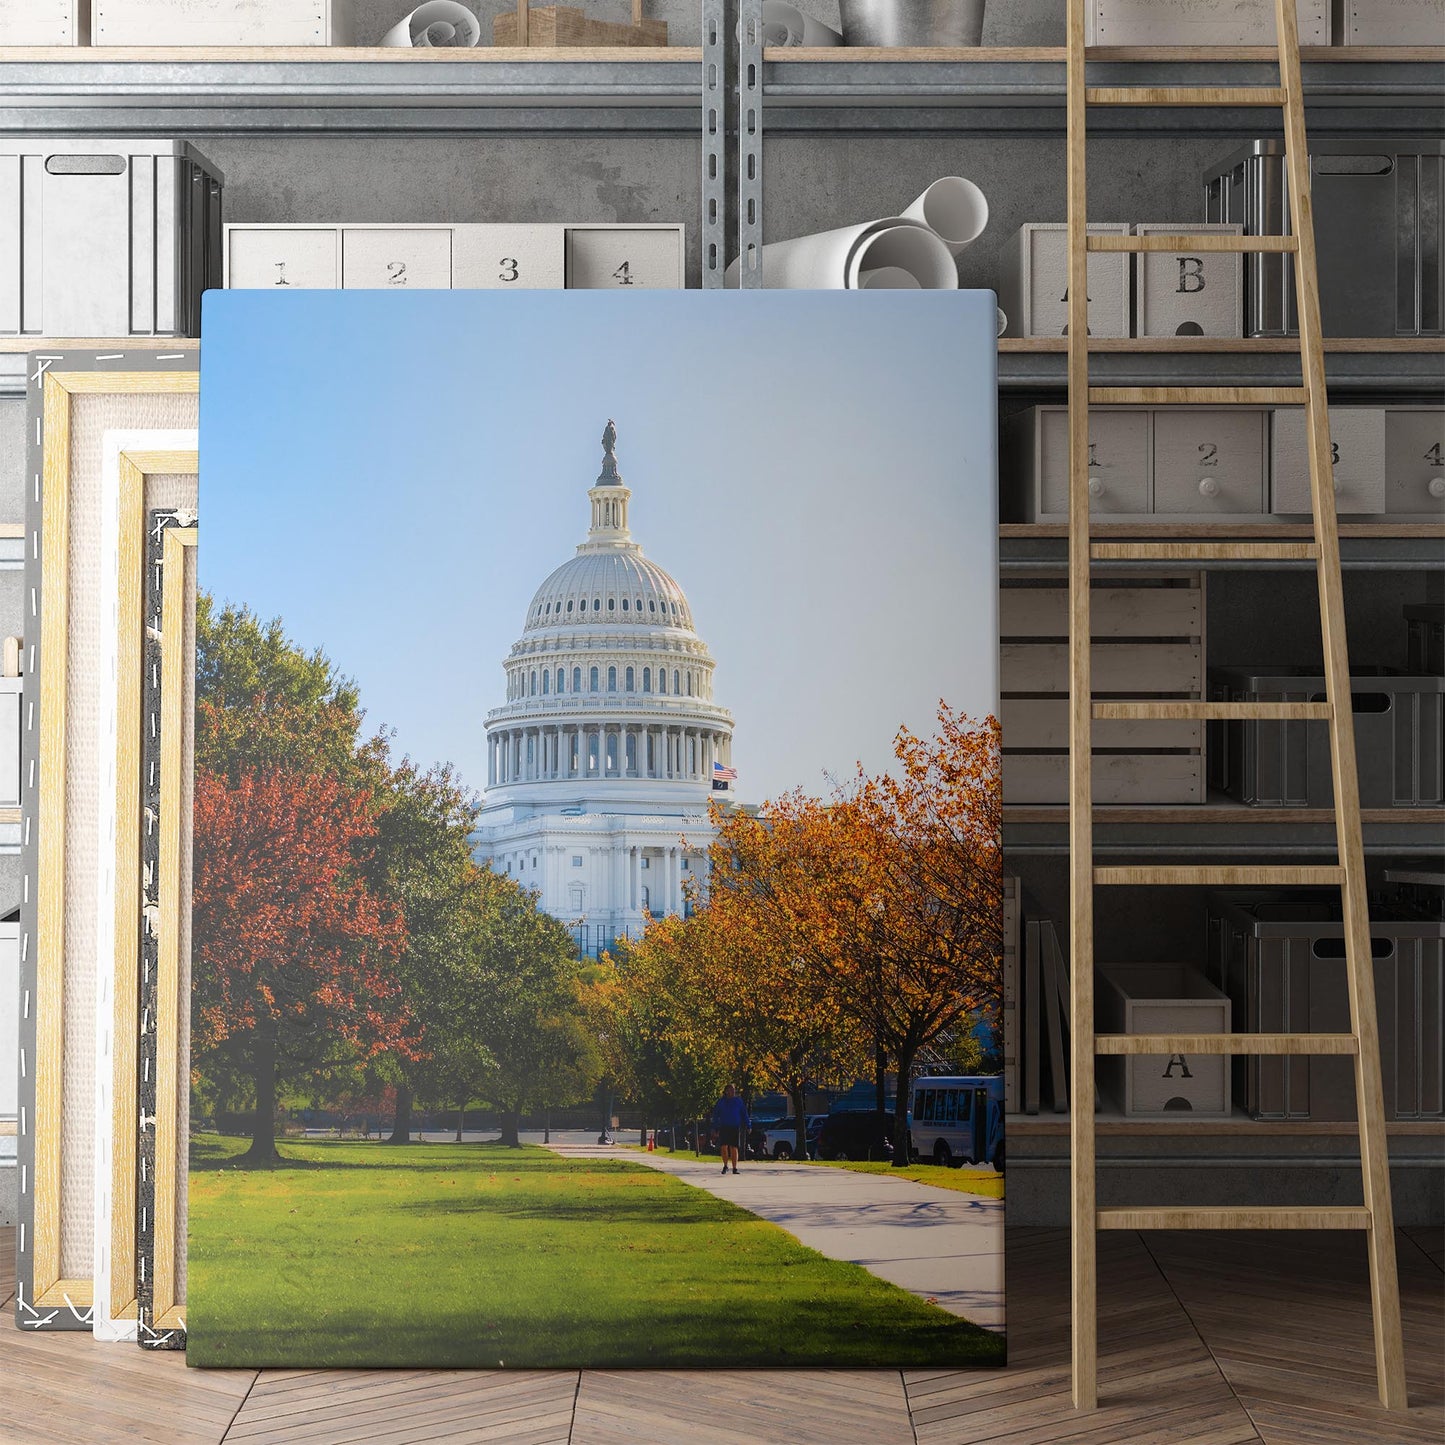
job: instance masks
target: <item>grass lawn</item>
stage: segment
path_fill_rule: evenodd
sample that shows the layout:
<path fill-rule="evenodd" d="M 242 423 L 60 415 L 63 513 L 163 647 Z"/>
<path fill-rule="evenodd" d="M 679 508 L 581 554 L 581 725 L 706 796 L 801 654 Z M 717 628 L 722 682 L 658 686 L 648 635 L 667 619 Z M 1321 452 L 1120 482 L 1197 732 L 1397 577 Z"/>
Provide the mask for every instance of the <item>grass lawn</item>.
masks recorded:
<path fill-rule="evenodd" d="M 285 1165 L 273 1171 L 246 1171 L 231 1165 L 245 1142 L 204 1135 L 192 1143 L 188 1283 L 188 1361 L 201 1366 L 373 1366 L 491 1367 L 1002 1364 L 1004 1340 L 867 1273 L 803 1247 L 779 1227 L 660 1172 L 621 1160 L 564 1159 L 541 1148 L 508 1149 L 494 1143 L 393 1146 L 361 1142 L 282 1143 Z"/>
<path fill-rule="evenodd" d="M 887 1161 L 814 1161 L 822 1167 L 840 1168 L 867 1173 L 888 1175 L 978 1196 L 1000 1199 L 1004 1197 L 1004 1177 L 991 1169 L 951 1168 L 918 1164 L 897 1168 Z"/>

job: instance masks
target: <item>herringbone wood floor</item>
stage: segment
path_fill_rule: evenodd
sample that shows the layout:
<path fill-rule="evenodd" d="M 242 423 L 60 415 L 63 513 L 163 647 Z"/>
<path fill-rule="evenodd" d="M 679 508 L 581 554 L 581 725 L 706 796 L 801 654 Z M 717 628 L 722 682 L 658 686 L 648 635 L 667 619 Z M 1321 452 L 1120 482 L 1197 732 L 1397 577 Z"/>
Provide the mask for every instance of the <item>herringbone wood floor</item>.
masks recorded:
<path fill-rule="evenodd" d="M 1445 1280 L 1441 1230 L 1397 1232 L 1411 1403 L 1409 1414 L 1386 1416 L 1375 1404 L 1364 1244 L 1356 1235 L 1104 1234 L 1100 1242 L 1101 1410 L 1085 1416 L 1071 1410 L 1068 1387 L 1067 1234 L 1061 1230 L 1008 1230 L 1009 1367 L 1001 1371 L 555 1372 L 189 1371 L 179 1355 L 152 1355 L 78 1334 L 18 1334 L 10 1318 L 14 1231 L 0 1230 L 0 1440 L 25 1445 L 155 1442 L 159 1445 L 312 1445 L 498 1442 L 502 1445 L 911 1445 L 1068 1445 L 1354 1445 L 1438 1442 L 1445 1438 Z"/>

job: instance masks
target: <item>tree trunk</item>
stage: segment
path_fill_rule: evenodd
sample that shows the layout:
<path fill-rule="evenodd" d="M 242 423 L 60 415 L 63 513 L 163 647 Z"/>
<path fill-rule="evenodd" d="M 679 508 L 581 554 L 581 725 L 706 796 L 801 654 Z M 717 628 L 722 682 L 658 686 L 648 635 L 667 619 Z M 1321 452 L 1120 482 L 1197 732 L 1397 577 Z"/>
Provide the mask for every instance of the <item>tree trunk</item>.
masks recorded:
<path fill-rule="evenodd" d="M 275 1145 L 276 1092 L 275 1087 L 275 1044 L 272 1038 L 258 1038 L 252 1050 L 256 1099 L 252 1125 L 252 1137 L 250 1147 L 241 1160 L 243 1166 L 253 1168 L 272 1168 L 280 1161 Z"/>
<path fill-rule="evenodd" d="M 879 1040 L 875 1045 L 875 1109 L 880 1115 L 886 1112 L 886 1076 L 888 1056 L 886 1046 Z"/>
<path fill-rule="evenodd" d="M 501 1135 L 499 1142 L 507 1147 L 520 1148 L 519 1130 L 520 1122 L 520 1111 L 504 1111 L 502 1115 Z"/>
<path fill-rule="evenodd" d="M 796 1127 L 795 1136 L 796 1141 L 794 1159 L 801 1161 L 807 1158 L 806 1122 L 805 1107 L 805 1085 L 801 1080 L 790 1092 Z"/>
<path fill-rule="evenodd" d="M 459 1102 L 457 1112 L 456 1143 L 463 1143 L 463 1136 L 465 1116 L 465 1102 Z"/>
<path fill-rule="evenodd" d="M 893 1127 L 894 1148 L 892 1162 L 894 1167 L 904 1168 L 911 1164 L 911 1151 L 908 1139 L 907 1118 L 909 1099 L 909 1080 L 915 1052 L 910 1049 L 906 1051 L 901 1050 L 896 1061 L 898 1085 L 895 1100 Z"/>
<path fill-rule="evenodd" d="M 403 1084 L 397 1086 L 395 1111 L 392 1132 L 386 1142 L 390 1144 L 410 1144 L 411 1140 L 413 1097 L 412 1089 Z"/>
<path fill-rule="evenodd" d="M 547 1109 L 544 1114 L 544 1144 L 550 1144 L 550 1109 Z"/>

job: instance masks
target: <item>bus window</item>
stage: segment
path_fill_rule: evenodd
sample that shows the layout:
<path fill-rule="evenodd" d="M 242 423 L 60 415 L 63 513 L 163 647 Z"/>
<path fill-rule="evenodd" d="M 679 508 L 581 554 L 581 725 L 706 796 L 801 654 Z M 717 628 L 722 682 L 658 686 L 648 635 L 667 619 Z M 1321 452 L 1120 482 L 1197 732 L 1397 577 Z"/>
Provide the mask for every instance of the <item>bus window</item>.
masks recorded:
<path fill-rule="evenodd" d="M 934 1102 L 935 1094 L 933 1090 L 924 1090 L 919 1093 L 920 1111 L 918 1116 L 921 1122 L 932 1122 L 934 1115 Z"/>
<path fill-rule="evenodd" d="M 942 1106 L 939 1112 L 939 1121 L 943 1123 L 952 1124 L 954 1120 L 954 1101 L 956 1097 L 956 1090 L 948 1089 L 940 1091 L 940 1101 Z"/>
<path fill-rule="evenodd" d="M 966 1088 L 958 1091 L 957 1119 L 960 1124 L 970 1124 L 972 1120 L 974 1090 Z"/>

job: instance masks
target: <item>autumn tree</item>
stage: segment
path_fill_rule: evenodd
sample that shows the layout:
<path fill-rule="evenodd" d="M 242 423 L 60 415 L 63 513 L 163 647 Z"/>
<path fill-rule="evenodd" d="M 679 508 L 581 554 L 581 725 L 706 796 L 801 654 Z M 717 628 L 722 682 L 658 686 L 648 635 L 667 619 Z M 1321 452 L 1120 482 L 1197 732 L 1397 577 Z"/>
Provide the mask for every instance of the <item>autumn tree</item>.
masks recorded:
<path fill-rule="evenodd" d="M 255 1087 L 252 1138 L 244 1163 L 267 1168 L 276 1162 L 274 1126 L 278 1083 L 308 1078 L 338 1045 L 364 1060 L 384 1051 L 406 1053 L 418 1046 L 411 1019 L 400 1001 L 395 965 L 406 938 L 399 914 L 372 893 L 357 871 L 377 836 L 369 795 L 351 790 L 334 777 L 275 768 L 265 772 L 245 770 L 234 781 L 211 769 L 198 769 L 195 779 L 193 893 L 193 1044 L 199 1061 L 218 1054 L 247 1069 Z"/>

